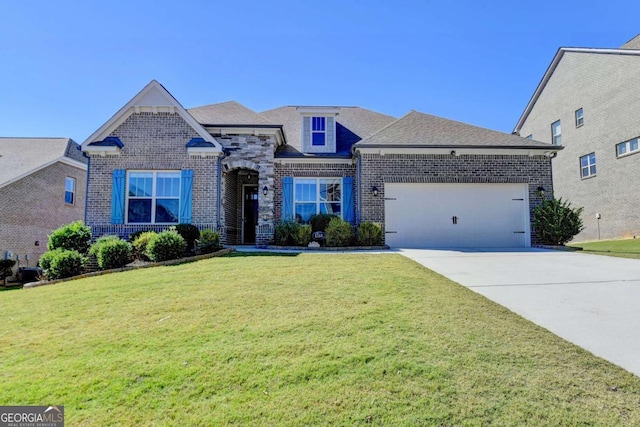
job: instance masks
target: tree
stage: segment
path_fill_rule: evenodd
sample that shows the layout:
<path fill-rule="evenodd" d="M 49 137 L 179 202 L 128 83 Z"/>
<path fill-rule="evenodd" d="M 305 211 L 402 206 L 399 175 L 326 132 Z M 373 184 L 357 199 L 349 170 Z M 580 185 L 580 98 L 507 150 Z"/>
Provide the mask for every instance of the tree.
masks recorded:
<path fill-rule="evenodd" d="M 555 198 L 547 199 L 543 197 L 543 203 L 534 209 L 534 228 L 541 243 L 552 245 L 564 245 L 584 229 L 581 214 L 584 208 L 572 208 L 570 202 Z"/>

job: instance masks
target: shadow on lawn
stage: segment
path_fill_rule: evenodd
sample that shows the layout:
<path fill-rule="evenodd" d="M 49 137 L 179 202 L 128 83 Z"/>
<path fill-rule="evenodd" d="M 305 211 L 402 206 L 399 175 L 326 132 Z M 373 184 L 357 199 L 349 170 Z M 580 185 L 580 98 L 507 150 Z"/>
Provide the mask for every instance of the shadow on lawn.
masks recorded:
<path fill-rule="evenodd" d="M 251 252 L 239 251 L 235 251 L 230 253 L 223 256 L 224 257 L 294 257 L 299 255 L 300 253 L 296 252 L 292 253 L 280 252 Z"/>

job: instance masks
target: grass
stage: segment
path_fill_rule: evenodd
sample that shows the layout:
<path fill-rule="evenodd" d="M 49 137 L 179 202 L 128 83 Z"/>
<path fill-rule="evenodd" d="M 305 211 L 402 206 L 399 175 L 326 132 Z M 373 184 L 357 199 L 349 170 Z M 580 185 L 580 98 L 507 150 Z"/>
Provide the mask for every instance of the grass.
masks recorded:
<path fill-rule="evenodd" d="M 236 256 L 88 278 L 30 290 L 5 292 L 0 297 L 0 405 L 64 405 L 67 425 L 97 426 L 120 425 L 227 425 L 276 426 L 324 425 L 431 426 L 530 425 L 535 426 L 640 425 L 640 378 L 594 356 L 476 294 L 398 255 L 367 255 L 305 254 L 297 256 Z"/>
<path fill-rule="evenodd" d="M 625 239 L 621 240 L 598 241 L 570 244 L 569 246 L 582 248 L 585 253 L 591 253 L 601 255 L 629 258 L 640 259 L 640 239 Z"/>

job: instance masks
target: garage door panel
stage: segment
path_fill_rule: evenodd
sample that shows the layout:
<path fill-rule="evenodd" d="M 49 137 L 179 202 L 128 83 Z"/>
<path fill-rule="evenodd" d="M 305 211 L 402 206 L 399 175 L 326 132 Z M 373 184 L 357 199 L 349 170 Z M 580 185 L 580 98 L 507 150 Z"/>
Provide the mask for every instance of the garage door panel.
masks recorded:
<path fill-rule="evenodd" d="M 528 193 L 527 184 L 385 184 L 385 224 L 387 244 L 397 247 L 523 247 L 529 244 Z"/>

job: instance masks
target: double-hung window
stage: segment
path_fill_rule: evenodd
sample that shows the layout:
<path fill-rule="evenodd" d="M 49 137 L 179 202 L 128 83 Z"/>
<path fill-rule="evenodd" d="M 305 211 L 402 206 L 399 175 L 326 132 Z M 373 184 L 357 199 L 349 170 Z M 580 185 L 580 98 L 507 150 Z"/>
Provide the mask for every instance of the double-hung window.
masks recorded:
<path fill-rule="evenodd" d="M 180 192 L 180 172 L 168 171 L 164 172 L 150 171 L 129 171 L 128 175 L 127 192 L 127 222 L 132 223 L 179 223 Z"/>
<path fill-rule="evenodd" d="M 297 221 L 303 223 L 309 223 L 311 216 L 321 213 L 335 215 L 342 217 L 342 179 L 338 178 L 296 178 L 294 186 L 294 213 Z"/>
<path fill-rule="evenodd" d="M 562 145 L 561 128 L 561 121 L 559 120 L 551 124 L 552 137 L 552 141 L 554 145 Z"/>
<path fill-rule="evenodd" d="M 586 178 L 591 177 L 596 175 L 596 160 L 595 153 L 590 153 L 590 154 L 580 157 L 581 173 L 581 178 Z"/>
<path fill-rule="evenodd" d="M 68 204 L 74 204 L 75 200 L 75 194 L 76 182 L 75 178 L 70 177 L 66 177 L 65 182 L 65 203 Z"/>
<path fill-rule="evenodd" d="M 639 138 L 635 138 L 628 141 L 623 142 L 616 145 L 616 153 L 618 157 L 633 153 L 639 151 Z"/>
<path fill-rule="evenodd" d="M 312 136 L 311 140 L 313 146 L 324 146 L 326 143 L 326 117 L 312 117 L 312 126 L 311 130 Z"/>
<path fill-rule="evenodd" d="M 576 127 L 581 127 L 584 123 L 584 117 L 583 110 L 584 109 L 580 108 L 579 109 L 575 111 L 575 121 Z"/>

